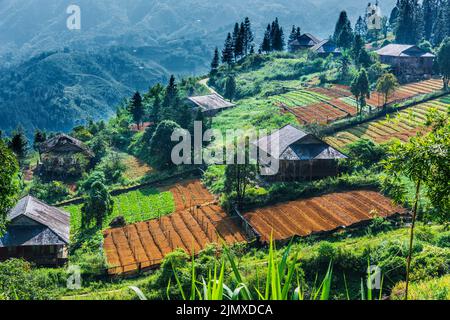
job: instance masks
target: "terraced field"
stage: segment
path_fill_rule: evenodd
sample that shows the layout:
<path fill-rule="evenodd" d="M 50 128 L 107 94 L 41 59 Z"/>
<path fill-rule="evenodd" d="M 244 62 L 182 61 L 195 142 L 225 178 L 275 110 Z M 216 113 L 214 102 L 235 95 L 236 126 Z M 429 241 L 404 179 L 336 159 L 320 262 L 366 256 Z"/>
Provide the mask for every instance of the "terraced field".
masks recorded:
<path fill-rule="evenodd" d="M 357 112 L 356 103 L 348 87 L 340 85 L 335 85 L 325 88 L 320 87 L 289 92 L 285 94 L 271 97 L 272 102 L 282 108 L 284 112 L 289 112 L 296 116 L 300 123 L 307 124 L 314 123 L 325 124 L 348 117 L 354 116 Z M 442 89 L 442 81 L 438 79 L 432 79 L 399 87 L 397 91 L 389 98 L 388 103 L 398 102 L 415 96 L 434 92 Z M 366 103 L 373 108 L 379 108 L 383 106 L 383 96 L 374 91 Z"/>
<path fill-rule="evenodd" d="M 406 214 L 406 210 L 393 204 L 391 200 L 376 192 L 363 190 L 361 191 L 356 191 L 337 193 L 333 193 L 318 197 L 287 202 L 264 208 L 254 210 L 243 215 L 245 219 L 260 233 L 262 242 L 269 242 L 272 232 L 274 240 L 287 240 L 295 236 L 306 236 L 334 231 L 342 227 L 351 227 L 371 220 L 375 217 L 390 217 L 399 214 Z"/>
<path fill-rule="evenodd" d="M 402 141 L 406 141 L 412 136 L 429 129 L 425 126 L 426 120 L 426 115 L 431 109 L 435 109 L 443 113 L 448 113 L 450 102 L 450 96 L 445 97 L 417 105 L 400 111 L 393 116 L 376 120 L 359 125 L 347 130 L 341 131 L 324 139 L 329 144 L 337 148 L 341 148 L 360 139 L 369 139 L 377 143 L 382 143 L 394 138 L 398 138 Z"/>
<path fill-rule="evenodd" d="M 107 228 L 112 220 L 119 216 L 123 216 L 128 224 L 153 219 L 200 204 L 210 203 L 214 201 L 214 197 L 202 184 L 200 180 L 187 180 L 166 188 L 159 189 L 154 187 L 147 187 L 121 194 L 113 197 L 114 202 L 113 213 L 105 219 L 104 228 Z M 71 214 L 71 225 L 73 233 L 81 227 L 81 212 L 82 204 L 77 205 L 69 205 L 63 209 Z"/>
<path fill-rule="evenodd" d="M 199 252 L 211 243 L 220 243 L 221 238 L 228 244 L 232 244 L 246 241 L 245 236 L 233 218 L 229 217 L 220 207 L 214 204 L 209 204 L 202 206 L 194 207 L 188 210 L 183 210 L 162 218 L 129 225 L 123 228 L 109 229 L 104 232 L 104 249 L 109 267 L 108 271 L 110 275 L 128 274 L 159 266 L 165 256 L 177 249 L 182 249 L 191 255 Z"/>

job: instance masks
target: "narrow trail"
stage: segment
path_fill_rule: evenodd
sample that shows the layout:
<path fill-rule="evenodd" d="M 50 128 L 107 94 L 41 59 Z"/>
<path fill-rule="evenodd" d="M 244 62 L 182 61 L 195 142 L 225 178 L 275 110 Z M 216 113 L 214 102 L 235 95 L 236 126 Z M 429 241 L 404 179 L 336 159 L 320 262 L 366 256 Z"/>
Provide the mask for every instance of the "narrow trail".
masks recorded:
<path fill-rule="evenodd" d="M 210 92 L 212 94 L 216 94 L 221 95 L 211 87 L 208 84 L 209 78 L 205 78 L 205 79 L 200 80 L 198 83 L 205 86 Z"/>

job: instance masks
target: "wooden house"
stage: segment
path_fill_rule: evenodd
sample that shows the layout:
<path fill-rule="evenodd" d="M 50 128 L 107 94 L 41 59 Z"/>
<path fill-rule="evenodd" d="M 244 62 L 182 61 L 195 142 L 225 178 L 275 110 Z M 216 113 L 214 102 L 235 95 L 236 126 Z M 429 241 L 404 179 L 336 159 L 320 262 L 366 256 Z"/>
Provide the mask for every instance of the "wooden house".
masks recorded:
<path fill-rule="evenodd" d="M 310 50 L 314 52 L 320 57 L 325 58 L 329 56 L 330 54 L 334 56 L 338 56 L 341 55 L 341 52 L 334 41 L 330 40 L 324 40 L 311 47 L 311 49 Z"/>
<path fill-rule="evenodd" d="M 227 101 L 222 97 L 215 93 L 210 95 L 189 97 L 187 102 L 195 109 L 201 111 L 205 116 L 210 117 L 214 116 L 218 113 L 224 110 L 235 107 L 235 104 Z"/>
<path fill-rule="evenodd" d="M 292 51 L 296 51 L 310 49 L 322 41 L 309 33 L 304 33 L 306 34 L 303 34 L 295 40 L 289 43 L 289 47 Z"/>
<path fill-rule="evenodd" d="M 48 205 L 30 196 L 21 199 L 15 207 L 8 212 L 7 219 L 8 220 L 6 233 L 0 239 L 0 262 L 12 258 L 21 258 L 39 265 L 48 266 L 57 266 L 63 264 L 67 261 L 67 248 L 69 243 L 70 223 L 70 218 L 69 214 L 57 208 Z"/>
<path fill-rule="evenodd" d="M 433 67 L 435 56 L 434 54 L 427 52 L 414 45 L 390 44 L 376 51 L 379 56 L 382 63 L 390 65 L 393 72 L 402 83 L 416 81 L 431 78 L 433 71 Z"/>
<path fill-rule="evenodd" d="M 288 125 L 270 135 L 260 139 L 257 144 L 260 154 L 263 152 L 271 160 L 264 161 L 260 161 L 260 165 L 269 174 L 262 178 L 274 181 L 294 181 L 318 179 L 337 175 L 338 171 L 337 160 L 344 159 L 348 158 L 343 154 L 318 138 L 292 126 Z M 273 171 L 273 166 L 271 166 L 276 160 L 278 163 L 278 171 Z"/>
<path fill-rule="evenodd" d="M 94 156 L 93 152 L 79 140 L 64 134 L 61 134 L 49 139 L 40 145 L 41 161 L 39 168 L 39 173 L 44 176 L 51 179 L 55 178 L 60 179 L 79 177 L 86 169 L 90 164 L 90 162 Z"/>

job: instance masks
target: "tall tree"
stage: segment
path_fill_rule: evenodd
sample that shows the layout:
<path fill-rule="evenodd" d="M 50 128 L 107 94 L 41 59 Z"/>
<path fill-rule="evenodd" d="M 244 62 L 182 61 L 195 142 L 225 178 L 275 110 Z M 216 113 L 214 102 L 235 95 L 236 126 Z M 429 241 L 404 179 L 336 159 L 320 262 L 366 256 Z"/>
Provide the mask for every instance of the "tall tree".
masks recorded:
<path fill-rule="evenodd" d="M 95 222 L 96 228 L 101 228 L 106 217 L 110 215 L 113 211 L 114 202 L 107 189 L 104 184 L 100 181 L 94 181 L 89 190 L 88 196 L 84 205 L 82 208 L 82 228 L 85 229 L 91 227 L 92 222 Z"/>
<path fill-rule="evenodd" d="M 395 92 L 399 85 L 397 78 L 391 73 L 384 73 L 378 80 L 376 86 L 377 92 L 378 92 L 383 95 L 383 100 L 384 98 L 383 104 L 384 108 L 385 108 L 391 95 Z"/>
<path fill-rule="evenodd" d="M 156 129 L 151 139 L 148 150 L 149 154 L 147 158 L 149 158 L 152 166 L 158 169 L 166 169 L 174 166 L 173 162 L 171 157 L 173 149 L 177 143 L 172 141 L 171 137 L 175 129 L 182 129 L 178 124 L 172 121 L 166 121 L 161 122 Z"/>
<path fill-rule="evenodd" d="M 41 160 L 41 153 L 40 148 L 41 144 L 47 140 L 47 133 L 38 129 L 35 131 L 33 145 L 33 149 L 38 152 L 39 156 L 39 160 Z"/>
<path fill-rule="evenodd" d="M 429 41 L 431 41 L 433 33 L 433 27 L 437 19 L 438 11 L 438 4 L 437 0 L 423 0 L 423 4 L 422 5 L 423 9 L 424 31 L 424 38 Z"/>
<path fill-rule="evenodd" d="M 230 65 L 233 63 L 234 55 L 234 50 L 233 39 L 231 33 L 228 33 L 227 37 L 225 41 L 224 47 L 222 51 L 222 62 L 227 64 Z"/>
<path fill-rule="evenodd" d="M 267 27 L 267 28 L 264 35 L 263 42 L 262 42 L 260 50 L 263 52 L 267 53 L 271 51 L 272 50 L 271 43 L 271 28 L 270 23 Z"/>
<path fill-rule="evenodd" d="M 245 55 L 247 55 L 253 45 L 254 37 L 250 20 L 247 16 L 244 20 L 244 47 Z"/>
<path fill-rule="evenodd" d="M 174 75 L 171 75 L 168 86 L 166 88 L 160 114 L 160 120 L 168 120 L 173 119 L 176 115 L 177 110 L 176 109 L 180 102 L 178 94 L 178 89 Z"/>
<path fill-rule="evenodd" d="M 236 94 L 236 83 L 235 79 L 233 75 L 229 75 L 227 78 L 226 82 L 225 89 L 224 97 L 230 100 L 232 102 Z"/>
<path fill-rule="evenodd" d="M 362 36 L 358 34 L 356 34 L 354 38 L 351 52 L 353 59 L 357 64 L 358 62 L 361 51 L 364 49 L 365 43 Z"/>
<path fill-rule="evenodd" d="M 399 7 L 399 15 L 397 21 L 395 33 L 396 38 L 396 42 L 402 44 L 417 44 L 421 39 L 423 35 L 423 26 L 422 11 L 418 0 L 400 0 Z"/>
<path fill-rule="evenodd" d="M 243 23 L 240 28 L 239 23 L 236 23 L 234 29 L 232 37 L 233 47 L 233 53 L 234 61 L 238 60 L 238 58 L 242 56 L 243 52 L 243 33 L 242 35 L 243 29 Z"/>
<path fill-rule="evenodd" d="M 389 20 L 389 24 L 392 30 L 396 30 L 397 22 L 399 16 L 400 8 L 400 0 L 397 0 L 397 2 L 396 6 L 392 9 Z"/>
<path fill-rule="evenodd" d="M 350 25 L 351 27 L 351 24 L 348 18 L 347 13 L 346 11 L 341 11 L 338 20 L 336 24 L 335 29 L 333 36 L 333 40 L 337 43 L 339 39 L 340 35 L 342 31 L 345 26 Z"/>
<path fill-rule="evenodd" d="M 297 40 L 297 30 L 295 25 L 293 25 L 292 28 L 291 32 L 288 39 L 288 50 L 292 52 L 293 50 L 293 49 L 292 45 L 295 40 Z"/>
<path fill-rule="evenodd" d="M 364 39 L 367 37 L 368 30 L 367 21 L 363 18 L 360 15 L 355 25 L 355 35 L 357 35 Z"/>
<path fill-rule="evenodd" d="M 130 112 L 133 118 L 133 120 L 137 125 L 138 129 L 140 129 L 140 126 L 145 113 L 144 105 L 143 104 L 141 95 L 139 92 L 135 92 L 130 102 L 129 108 L 129 112 Z"/>
<path fill-rule="evenodd" d="M 362 48 L 360 51 L 357 62 L 359 66 L 361 66 L 364 68 L 369 68 L 372 64 L 372 58 L 369 53 L 365 48 Z"/>
<path fill-rule="evenodd" d="M 443 220 L 448 221 L 449 217 L 450 189 L 448 182 L 448 176 L 450 173 L 450 163 L 448 160 L 448 155 L 450 151 L 450 126 L 448 122 L 448 117 L 442 116 L 438 116 L 437 121 L 431 121 L 432 118 L 436 119 L 436 115 L 428 116 L 427 124 L 432 126 L 432 131 L 426 135 L 421 135 L 411 138 L 408 143 L 395 142 L 390 146 L 387 159 L 385 163 L 386 179 L 398 184 L 405 176 L 411 180 L 415 186 L 415 194 L 413 202 L 413 213 L 409 243 L 409 250 L 407 258 L 405 300 L 408 300 L 411 263 L 413 255 L 414 234 L 418 213 L 419 201 L 423 187 L 426 187 L 428 197 L 434 206 L 438 209 L 438 213 Z"/>
<path fill-rule="evenodd" d="M 448 33 L 447 26 L 446 14 L 445 10 L 446 9 L 441 7 L 438 12 L 438 14 L 434 24 L 433 29 L 431 40 L 432 42 L 435 46 L 439 46 L 446 37 Z"/>
<path fill-rule="evenodd" d="M 217 47 L 216 46 L 214 53 L 213 59 L 211 63 L 211 68 L 210 75 L 212 76 L 216 74 L 218 74 L 217 73 L 220 63 L 219 51 Z"/>
<path fill-rule="evenodd" d="M 13 153 L 7 148 L 2 139 L 0 139 L 0 209 L 0 236 L 3 234 L 5 227 L 7 216 L 7 211 L 13 207 L 17 199 L 17 195 L 19 191 L 17 180 L 17 176 L 19 171 L 19 168 L 17 160 Z"/>
<path fill-rule="evenodd" d="M 450 37 L 447 37 L 442 43 L 438 51 L 438 55 L 437 59 L 441 75 L 442 75 L 443 81 L 444 89 L 447 90 L 449 89 L 450 73 Z"/>
<path fill-rule="evenodd" d="M 366 98 L 370 98 L 370 85 L 367 72 L 363 67 L 355 77 L 351 84 L 351 91 L 355 98 L 357 104 L 358 114 L 361 116 L 363 109 L 366 105 Z"/>
<path fill-rule="evenodd" d="M 26 157 L 27 153 L 28 141 L 22 127 L 18 127 L 12 134 L 12 137 L 9 143 L 9 147 L 15 154 L 18 158 L 20 160 L 24 159 Z"/>
<path fill-rule="evenodd" d="M 283 29 L 279 24 L 278 18 L 276 18 L 271 27 L 271 49 L 275 51 L 283 51 L 285 46 L 284 33 Z"/>

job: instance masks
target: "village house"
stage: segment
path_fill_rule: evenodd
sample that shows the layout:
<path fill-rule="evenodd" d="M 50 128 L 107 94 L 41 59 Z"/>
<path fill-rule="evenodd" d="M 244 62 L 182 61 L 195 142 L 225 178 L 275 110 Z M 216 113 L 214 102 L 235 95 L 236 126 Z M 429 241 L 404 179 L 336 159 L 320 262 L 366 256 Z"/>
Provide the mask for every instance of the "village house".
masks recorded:
<path fill-rule="evenodd" d="M 262 167 L 270 171 L 268 163 L 275 161 L 279 161 L 279 168 L 278 172 L 271 172 L 272 175 L 265 176 L 266 180 L 277 181 L 290 181 L 309 180 L 335 176 L 338 174 L 338 168 L 337 161 L 340 159 L 346 159 L 346 156 L 326 143 L 311 134 L 306 133 L 301 130 L 296 128 L 291 125 L 288 125 L 268 136 L 261 138 L 258 142 L 258 148 L 270 158 L 269 162 L 262 162 Z"/>
<path fill-rule="evenodd" d="M 80 141 L 74 138 L 64 134 L 61 134 L 49 139 L 41 144 L 39 148 L 41 155 L 41 162 L 39 166 L 39 173 L 44 176 L 50 179 L 62 179 L 78 177 L 86 170 L 94 156 L 93 152 Z"/>
<path fill-rule="evenodd" d="M 69 214 L 57 208 L 48 205 L 30 196 L 21 199 L 15 207 L 8 212 L 7 219 L 8 223 L 6 232 L 0 239 L 0 262 L 12 258 L 22 258 L 28 261 L 44 266 L 58 266 L 64 264 L 67 260 L 67 248 L 69 243 L 70 223 L 70 218 Z"/>
<path fill-rule="evenodd" d="M 321 42 L 322 41 L 309 33 L 304 33 L 306 34 L 303 34 L 295 40 L 289 43 L 289 46 L 293 52 L 301 50 L 305 50 L 310 49 Z"/>
<path fill-rule="evenodd" d="M 214 93 L 212 94 L 203 96 L 199 96 L 189 97 L 187 101 L 194 109 L 199 110 L 207 117 L 213 117 L 218 113 L 224 110 L 235 107 L 235 104 L 227 101 L 222 97 L 218 94 Z"/>
<path fill-rule="evenodd" d="M 334 41 L 330 40 L 324 40 L 311 47 L 311 51 L 315 52 L 319 57 L 325 58 L 329 56 L 330 54 L 334 56 L 338 56 L 341 55 L 341 52 Z"/>
<path fill-rule="evenodd" d="M 380 60 L 383 64 L 387 64 L 391 66 L 393 72 L 402 83 L 422 80 L 431 78 L 433 71 L 433 67 L 435 56 L 434 54 L 427 52 L 414 45 L 390 44 L 376 51 L 380 58 Z"/>

